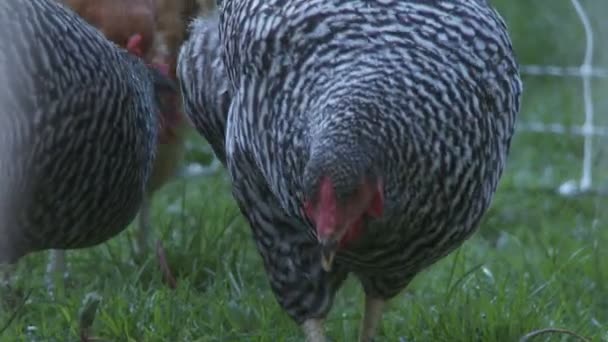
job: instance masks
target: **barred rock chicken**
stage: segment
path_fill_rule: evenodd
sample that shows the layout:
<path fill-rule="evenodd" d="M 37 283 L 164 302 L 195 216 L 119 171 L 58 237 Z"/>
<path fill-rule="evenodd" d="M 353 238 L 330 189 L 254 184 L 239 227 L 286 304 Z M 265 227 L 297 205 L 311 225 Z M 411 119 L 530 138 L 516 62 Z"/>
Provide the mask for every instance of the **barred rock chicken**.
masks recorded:
<path fill-rule="evenodd" d="M 184 39 L 188 21 L 198 13 L 199 7 L 210 6 L 210 4 L 200 4 L 195 0 L 57 0 L 67 5 L 89 23 L 96 27 L 110 40 L 148 62 L 159 67 L 164 66 L 164 70 L 170 77 L 175 78 L 175 62 L 179 48 Z M 166 98 L 172 108 L 159 133 L 159 144 L 157 144 L 156 157 L 139 213 L 139 222 L 135 242 L 136 251 L 139 256 L 144 256 L 148 248 L 149 233 L 151 229 L 150 210 L 151 201 L 155 193 L 173 178 L 182 164 L 184 156 L 184 140 L 188 124 L 180 111 L 179 97 Z M 53 251 L 49 265 L 49 275 L 66 272 L 65 251 Z"/>
<path fill-rule="evenodd" d="M 149 61 L 154 43 L 157 13 L 156 0 L 56 0 L 67 6 L 104 34 L 106 38 L 140 58 Z M 156 157 L 148 185 L 146 194 L 142 201 L 140 213 L 144 213 L 145 218 L 140 214 L 140 224 L 136 242 L 136 250 L 142 256 L 146 249 L 149 228 L 148 219 L 149 212 L 148 207 L 153 191 L 148 191 L 152 186 L 155 190 L 160 187 L 159 170 L 165 171 L 163 160 L 167 158 L 157 151 Z M 52 288 L 52 277 L 57 274 L 66 274 L 65 250 L 55 250 L 51 252 L 47 278 L 48 286 Z M 167 120 L 159 132 L 159 142 L 167 142 L 167 132 L 173 131 L 171 123 Z M 169 73 L 165 62 L 164 72 Z M 157 66 L 162 67 L 162 61 Z M 171 112 L 177 112 L 175 107 Z"/>
<path fill-rule="evenodd" d="M 142 201 L 155 157 L 155 147 L 162 116 L 169 109 L 162 106 L 164 96 L 176 96 L 172 82 L 157 69 L 146 65 L 138 58 L 117 46 L 72 11 L 53 0 L 8 0 L 0 2 L 0 38 L 3 48 L 0 52 L 0 66 L 2 70 L 0 108 L 0 142 L 5 148 L 0 160 L 1 189 L 0 264 L 12 264 L 26 254 L 47 249 L 71 249 L 89 247 L 101 243 L 118 234 L 133 220 Z"/>
<path fill-rule="evenodd" d="M 202 20 L 194 24 L 192 36 L 181 51 L 178 72 L 187 114 L 224 161 L 231 177 L 233 195 L 249 223 L 273 291 L 282 307 L 303 329 L 308 341 L 324 341 L 323 322 L 343 281 L 350 272 L 358 277 L 367 297 L 359 339 L 366 342 L 376 336 L 385 303 L 400 293 L 417 274 L 454 250 L 473 234 L 493 197 L 507 159 L 521 98 L 522 84 L 507 28 L 499 14 L 484 0 L 224 0 L 218 20 Z M 222 103 L 228 96 L 229 110 Z M 221 44 L 222 53 L 214 53 Z"/>

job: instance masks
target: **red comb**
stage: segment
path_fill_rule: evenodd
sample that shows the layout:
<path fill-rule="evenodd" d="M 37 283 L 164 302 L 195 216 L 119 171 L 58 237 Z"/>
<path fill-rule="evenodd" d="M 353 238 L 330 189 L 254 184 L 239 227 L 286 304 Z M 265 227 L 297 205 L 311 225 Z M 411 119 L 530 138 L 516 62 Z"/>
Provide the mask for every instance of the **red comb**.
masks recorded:
<path fill-rule="evenodd" d="M 126 47 L 127 51 L 128 51 L 132 54 L 138 57 L 143 58 L 143 51 L 141 45 L 143 40 L 143 36 L 138 33 L 133 35 L 128 39 Z"/>

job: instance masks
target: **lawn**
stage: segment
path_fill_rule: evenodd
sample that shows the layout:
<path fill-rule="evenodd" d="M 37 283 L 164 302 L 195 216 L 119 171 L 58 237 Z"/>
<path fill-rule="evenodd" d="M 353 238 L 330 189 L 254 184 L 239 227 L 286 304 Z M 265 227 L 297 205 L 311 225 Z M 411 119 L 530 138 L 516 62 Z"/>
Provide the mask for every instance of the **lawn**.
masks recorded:
<path fill-rule="evenodd" d="M 510 161 L 492 206 L 478 233 L 461 248 L 419 275 L 407 290 L 392 302 L 384 317 L 379 341 L 517 341 L 531 331 L 552 327 L 566 329 L 594 341 L 608 341 L 608 199 L 594 193 L 569 197 L 560 196 L 556 190 L 564 181 L 580 178 L 584 139 L 577 136 L 533 133 L 520 129 L 514 139 Z M 220 170 L 215 176 L 178 180 L 168 185 L 155 197 L 153 209 L 154 236 L 162 240 L 179 284 L 174 291 L 163 283 L 153 253 L 140 265 L 132 261 L 129 241 L 133 228 L 99 247 L 68 253 L 70 276 L 65 289 L 59 288 L 52 298 L 44 287 L 46 253 L 32 254 L 19 263 L 15 287 L 30 295 L 23 306 L 0 311 L 0 330 L 9 320 L 0 341 L 77 341 L 79 332 L 79 310 L 86 295 L 95 291 L 101 299 L 91 334 L 110 341 L 302 341 L 300 331 L 280 309 L 271 292 L 248 229 L 232 200 L 224 170 Z M 578 65 L 582 59 L 584 48 L 583 29 L 569 0 L 496 0 L 495 3 L 508 22 L 521 64 Z M 580 78 L 526 76 L 524 102 L 520 118 L 520 124 L 537 121 L 581 125 L 583 121 L 583 104 Z M 351 278 L 339 294 L 327 323 L 328 334 L 335 341 L 354 341 L 362 311 L 362 293 L 357 283 Z M 583 1 L 590 14 L 596 37 L 595 64 L 608 68 L 608 4 L 603 0 Z M 594 164 L 594 188 L 608 188 L 608 138 L 595 139 Z M 593 81 L 596 121 L 608 127 L 608 79 Z M 188 161 L 205 163 L 210 160 L 202 139 L 192 132 L 189 142 Z M 563 333 L 538 336 L 534 341 L 577 341 L 575 337 Z"/>

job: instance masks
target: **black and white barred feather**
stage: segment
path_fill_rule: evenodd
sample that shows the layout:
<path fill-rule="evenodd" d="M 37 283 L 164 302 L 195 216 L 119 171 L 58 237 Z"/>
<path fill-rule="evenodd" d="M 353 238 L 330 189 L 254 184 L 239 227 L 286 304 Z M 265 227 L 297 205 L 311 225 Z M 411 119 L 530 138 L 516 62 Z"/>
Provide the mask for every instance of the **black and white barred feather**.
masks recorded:
<path fill-rule="evenodd" d="M 416 274 L 461 245 L 476 229 L 481 218 L 489 206 L 506 163 L 521 99 L 522 85 L 507 28 L 500 15 L 483 0 L 224 0 L 221 5 L 219 25 L 213 22 L 208 28 L 192 35 L 189 55 L 208 54 L 198 61 L 183 55 L 179 62 L 200 73 L 182 69 L 181 80 L 190 86 L 184 90 L 185 100 L 194 103 L 188 114 L 214 146 L 225 133 L 225 158 L 237 203 L 249 222 L 272 287 L 281 305 L 295 321 L 326 316 L 337 288 L 349 272 L 359 277 L 366 293 L 388 299 L 400 292 Z M 314 228 L 302 211 L 304 195 L 321 170 L 331 170 L 338 196 L 351 192 L 360 175 L 373 172 L 384 179 L 385 208 L 383 218 L 366 222 L 364 233 L 355 244 L 338 253 L 333 271 L 329 273 L 322 271 Z M 221 50 L 224 71 L 231 87 L 230 111 L 201 111 L 216 93 L 206 81 L 214 76 L 208 65 L 218 56 L 204 52 Z M 209 42 L 222 46 L 203 49 Z"/>
<path fill-rule="evenodd" d="M 0 69 L 3 76 L 0 80 L 0 146 L 0 185 L 0 263 L 11 263 L 26 254 L 37 250 L 83 248 L 103 242 L 122 231 L 137 213 L 153 163 L 159 122 L 158 92 L 170 86 L 146 65 L 109 41 L 96 29 L 55 0 L 5 0 L 0 3 Z"/>
<path fill-rule="evenodd" d="M 204 20 L 196 20 L 190 25 L 189 32 L 190 39 L 185 42 L 181 49 L 178 57 L 177 74 L 182 94 L 189 94 L 183 97 L 184 112 L 189 113 L 196 113 L 196 115 L 188 115 L 195 127 L 207 140 L 220 161 L 225 164 L 224 138 L 225 134 L 226 119 L 231 99 L 231 91 L 221 58 L 221 53 L 218 29 L 217 31 L 218 18 L 215 13 Z"/>

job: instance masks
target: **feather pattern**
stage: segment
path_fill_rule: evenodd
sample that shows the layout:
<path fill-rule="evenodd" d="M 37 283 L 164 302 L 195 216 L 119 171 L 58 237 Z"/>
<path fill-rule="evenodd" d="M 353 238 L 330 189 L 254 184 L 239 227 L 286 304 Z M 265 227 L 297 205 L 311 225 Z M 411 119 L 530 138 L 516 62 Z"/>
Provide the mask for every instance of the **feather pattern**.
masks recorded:
<path fill-rule="evenodd" d="M 195 26 L 207 26 L 207 30 L 194 31 L 179 63 L 201 72 L 183 71 L 179 76 L 188 86 L 184 92 L 185 100 L 200 104 L 185 111 L 224 161 L 231 176 L 234 197 L 249 223 L 273 290 L 281 305 L 296 322 L 327 315 L 334 295 L 348 272 L 358 276 L 367 294 L 388 299 L 399 293 L 416 274 L 452 251 L 473 234 L 492 199 L 507 160 L 522 93 L 522 83 L 506 25 L 498 13 L 483 0 L 224 0 L 220 5 L 219 23 L 201 18 Z M 337 254 L 333 271 L 322 270 L 314 227 L 302 210 L 309 179 L 319 176 L 314 170 L 327 170 L 330 165 L 338 196 L 352 192 L 350 176 L 369 172 L 382 175 L 385 201 L 383 217 L 366 221 L 362 237 Z M 210 113 L 208 104 L 218 101 L 218 83 L 229 82 L 230 107 Z M 227 80 L 205 83 L 221 73 Z M 215 69 L 208 67 L 220 57 L 223 64 Z M 198 52 L 204 57 L 198 60 L 190 57 Z M 226 150 L 218 147 L 223 136 Z"/>
<path fill-rule="evenodd" d="M 72 11 L 53 0 L 9 0 L 0 2 L 0 37 L 3 47 L 0 53 L 0 66 L 3 75 L 10 75 L 1 79 L 0 118 L 2 122 L 0 143 L 4 148 L 0 157 L 0 175 L 3 183 L 0 199 L 11 199 L 2 203 L 1 245 L 0 262 L 14 262 L 23 255 L 38 250 L 84 248 L 103 242 L 122 231 L 133 220 L 141 202 L 154 158 L 159 115 L 158 98 L 160 91 L 170 86 L 147 66 L 111 42 Z"/>

